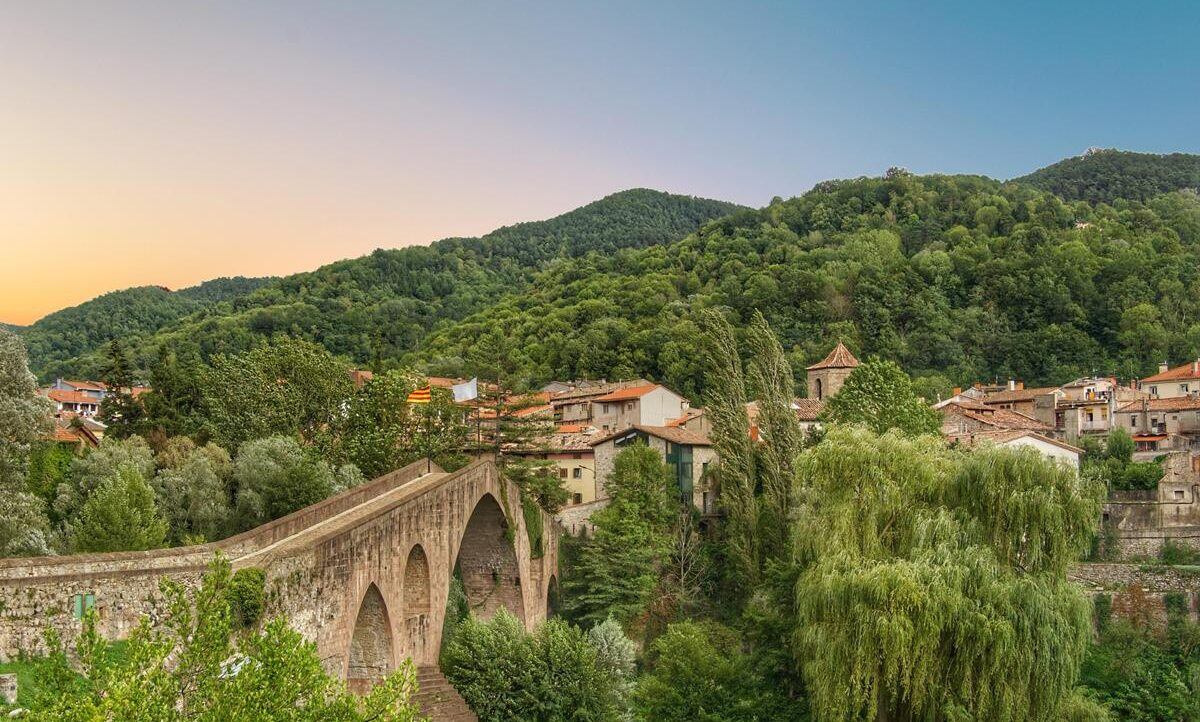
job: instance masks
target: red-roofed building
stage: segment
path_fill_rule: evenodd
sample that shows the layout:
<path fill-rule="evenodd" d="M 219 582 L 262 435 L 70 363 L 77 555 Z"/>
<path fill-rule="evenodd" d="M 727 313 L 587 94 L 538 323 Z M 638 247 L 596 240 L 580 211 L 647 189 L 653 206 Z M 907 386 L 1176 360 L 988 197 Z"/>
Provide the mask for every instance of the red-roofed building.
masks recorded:
<path fill-rule="evenodd" d="M 55 388 L 43 390 L 44 395 L 54 403 L 56 416 L 62 414 L 71 414 L 86 417 L 96 416 L 102 399 L 84 391 L 66 390 Z"/>
<path fill-rule="evenodd" d="M 1165 363 L 1161 365 L 1158 373 L 1142 379 L 1138 383 L 1139 388 L 1147 392 L 1152 396 L 1163 399 L 1183 397 L 1200 394 L 1200 358 L 1179 366 L 1170 369 Z"/>
<path fill-rule="evenodd" d="M 656 426 L 665 426 L 671 421 L 678 419 L 689 406 L 687 400 L 667 388 L 657 384 L 644 384 L 615 390 L 591 400 L 591 424 L 606 433 L 625 429 L 635 425 Z"/>

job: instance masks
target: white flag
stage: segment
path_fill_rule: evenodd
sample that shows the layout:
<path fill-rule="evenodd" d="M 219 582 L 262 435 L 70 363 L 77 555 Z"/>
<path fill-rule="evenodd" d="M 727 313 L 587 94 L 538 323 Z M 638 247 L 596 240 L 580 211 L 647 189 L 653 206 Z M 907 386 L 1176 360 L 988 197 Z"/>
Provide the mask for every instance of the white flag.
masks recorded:
<path fill-rule="evenodd" d="M 478 397 L 478 378 L 472 378 L 471 380 L 458 384 L 452 386 L 453 397 L 455 402 L 463 402 L 472 400 Z"/>

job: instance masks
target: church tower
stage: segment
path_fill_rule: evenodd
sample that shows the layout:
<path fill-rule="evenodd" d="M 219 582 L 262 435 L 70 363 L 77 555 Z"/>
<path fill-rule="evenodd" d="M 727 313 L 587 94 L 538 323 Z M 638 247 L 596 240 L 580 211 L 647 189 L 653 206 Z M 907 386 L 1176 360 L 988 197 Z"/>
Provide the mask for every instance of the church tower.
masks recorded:
<path fill-rule="evenodd" d="M 839 341 L 835 348 L 820 362 L 807 367 L 807 376 L 808 398 L 822 400 L 826 400 L 838 392 L 853 369 L 859 365 L 858 359 Z"/>

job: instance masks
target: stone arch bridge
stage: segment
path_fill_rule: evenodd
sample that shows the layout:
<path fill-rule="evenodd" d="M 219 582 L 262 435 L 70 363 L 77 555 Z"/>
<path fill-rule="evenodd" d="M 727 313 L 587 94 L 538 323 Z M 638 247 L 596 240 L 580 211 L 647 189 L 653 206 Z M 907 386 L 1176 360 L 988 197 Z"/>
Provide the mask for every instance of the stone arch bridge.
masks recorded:
<path fill-rule="evenodd" d="M 101 633 L 114 640 L 125 637 L 144 616 L 158 613 L 158 579 L 165 576 L 196 585 L 217 551 L 229 558 L 234 569 L 257 567 L 266 571 L 267 618 L 285 613 L 294 627 L 315 643 L 328 671 L 346 679 L 352 689 L 365 690 L 408 657 L 425 670 L 436 669 L 451 578 L 457 568 L 473 611 L 485 618 L 505 607 L 531 628 L 546 618 L 548 595 L 556 586 L 558 528 L 550 516 L 542 514 L 543 539 L 540 550 L 532 550 L 517 486 L 501 477 L 491 460 L 481 460 L 448 474 L 425 459 L 260 527 L 222 541 L 204 545 L 151 551 L 0 560 L 0 661 L 43 648 L 43 629 L 52 625 L 69 638 L 78 628 L 77 611 L 94 604 Z"/>

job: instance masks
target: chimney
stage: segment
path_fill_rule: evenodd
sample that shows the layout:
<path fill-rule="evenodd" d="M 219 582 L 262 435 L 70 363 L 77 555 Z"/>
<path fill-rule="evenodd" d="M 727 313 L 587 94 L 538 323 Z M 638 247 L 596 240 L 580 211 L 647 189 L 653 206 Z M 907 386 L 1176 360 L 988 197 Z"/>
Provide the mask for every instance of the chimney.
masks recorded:
<path fill-rule="evenodd" d="M 1011 379 L 1008 382 L 1008 391 L 1012 391 L 1016 390 L 1016 384 L 1015 380 Z"/>
<path fill-rule="evenodd" d="M 1158 373 L 1164 373 L 1169 370 L 1169 364 L 1165 361 L 1159 364 Z"/>
<path fill-rule="evenodd" d="M 1019 390 L 1024 390 L 1024 385 L 1023 381 L 1018 381 L 1016 385 L 1016 389 Z"/>
<path fill-rule="evenodd" d="M 954 387 L 953 390 L 953 395 L 956 396 L 960 395 L 962 392 L 962 388 L 960 387 Z"/>

